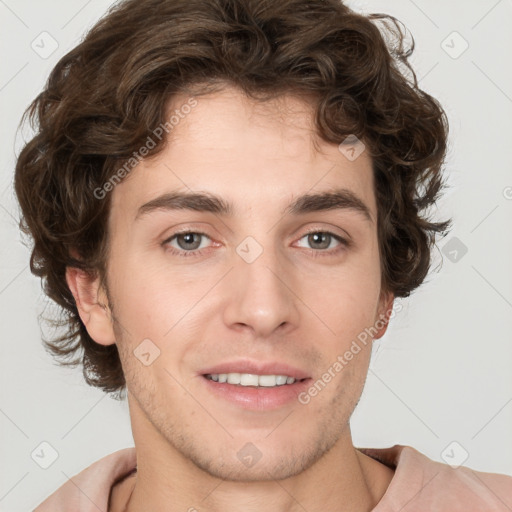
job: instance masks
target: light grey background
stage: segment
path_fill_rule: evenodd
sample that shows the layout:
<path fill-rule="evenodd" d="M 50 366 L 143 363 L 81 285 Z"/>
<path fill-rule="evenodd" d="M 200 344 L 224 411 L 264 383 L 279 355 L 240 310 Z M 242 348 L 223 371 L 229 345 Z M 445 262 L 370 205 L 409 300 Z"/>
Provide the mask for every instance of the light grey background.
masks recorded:
<path fill-rule="evenodd" d="M 401 310 L 393 319 L 386 335 L 376 345 L 365 390 L 351 422 L 355 446 L 384 447 L 397 443 L 411 445 L 437 461 L 460 460 L 477 470 L 512 474 L 512 257 L 512 150 L 510 122 L 512 115 L 512 74 L 510 65 L 512 4 L 511 0 L 435 1 L 418 0 L 372 1 L 349 2 L 357 11 L 391 13 L 405 24 L 417 42 L 412 61 L 423 89 L 438 98 L 448 113 L 450 124 L 450 149 L 446 166 L 450 186 L 436 214 L 454 217 L 454 228 L 435 253 L 435 271 L 412 297 L 398 301 Z M 12 187 L 15 156 L 30 131 L 16 132 L 22 111 L 40 91 L 50 70 L 112 3 L 107 0 L 62 0 L 56 1 L 0 0 L 1 73 L 0 77 L 1 139 L 0 212 L 0 327 L 1 331 L 0 462 L 0 511 L 16 512 L 32 509 L 65 481 L 104 455 L 133 444 L 127 404 L 114 401 L 100 391 L 86 386 L 79 370 L 59 369 L 42 349 L 37 317 L 48 304 L 37 280 L 28 270 L 29 251 L 21 243 L 17 225 L 18 211 Z M 40 443 L 48 442 L 60 455 L 48 469 L 42 469 L 30 455 L 41 452 Z M 53 39 L 59 47 L 44 58 L 31 47 L 32 41 L 40 53 L 51 52 Z M 461 244 L 468 248 L 465 255 L 460 250 Z M 442 250 L 448 241 L 455 246 Z"/>

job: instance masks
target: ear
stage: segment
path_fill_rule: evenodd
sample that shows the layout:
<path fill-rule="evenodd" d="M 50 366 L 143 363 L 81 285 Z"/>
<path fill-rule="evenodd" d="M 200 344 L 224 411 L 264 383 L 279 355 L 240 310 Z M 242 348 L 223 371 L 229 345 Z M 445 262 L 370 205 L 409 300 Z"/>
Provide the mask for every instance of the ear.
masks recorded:
<path fill-rule="evenodd" d="M 374 339 L 378 339 L 382 337 L 385 333 L 389 324 L 389 320 L 393 310 L 394 296 L 391 292 L 386 292 L 381 294 L 375 324 L 378 330 L 377 334 L 375 335 Z"/>
<path fill-rule="evenodd" d="M 100 277 L 93 278 L 85 272 L 75 267 L 66 267 L 66 281 L 74 297 L 80 317 L 88 332 L 93 340 L 102 345 L 113 345 L 116 341 L 112 323 L 111 312 L 108 303 L 108 298 L 100 286 Z"/>

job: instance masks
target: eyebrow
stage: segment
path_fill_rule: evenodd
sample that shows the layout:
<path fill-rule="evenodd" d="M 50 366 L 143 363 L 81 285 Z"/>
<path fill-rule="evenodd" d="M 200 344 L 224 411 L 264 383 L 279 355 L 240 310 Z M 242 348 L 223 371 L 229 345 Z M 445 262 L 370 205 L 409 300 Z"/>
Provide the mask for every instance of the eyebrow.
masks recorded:
<path fill-rule="evenodd" d="M 136 214 L 135 221 L 154 211 L 163 210 L 163 211 L 184 209 L 202 212 L 208 212 L 225 216 L 233 216 L 235 209 L 232 203 L 227 202 L 222 198 L 210 193 L 176 192 L 169 192 L 159 196 L 142 205 Z M 282 211 L 282 215 L 301 215 L 309 213 L 340 209 L 353 211 L 362 215 L 366 221 L 373 222 L 373 217 L 370 209 L 358 196 L 348 189 L 341 188 L 330 191 L 299 196 Z"/>

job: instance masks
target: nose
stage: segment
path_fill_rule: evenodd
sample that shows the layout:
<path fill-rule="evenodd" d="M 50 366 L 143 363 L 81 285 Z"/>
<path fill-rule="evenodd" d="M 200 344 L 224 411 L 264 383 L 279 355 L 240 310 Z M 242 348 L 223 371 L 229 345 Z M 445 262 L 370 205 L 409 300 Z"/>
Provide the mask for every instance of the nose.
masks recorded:
<path fill-rule="evenodd" d="M 299 322 L 298 297 L 293 276 L 292 268 L 278 252 L 267 246 L 263 251 L 252 263 L 238 254 L 234 254 L 234 268 L 229 274 L 227 282 L 227 302 L 224 312 L 224 322 L 229 328 L 239 330 L 251 330 L 252 337 L 269 338 L 278 329 L 281 335 L 297 328 Z"/>

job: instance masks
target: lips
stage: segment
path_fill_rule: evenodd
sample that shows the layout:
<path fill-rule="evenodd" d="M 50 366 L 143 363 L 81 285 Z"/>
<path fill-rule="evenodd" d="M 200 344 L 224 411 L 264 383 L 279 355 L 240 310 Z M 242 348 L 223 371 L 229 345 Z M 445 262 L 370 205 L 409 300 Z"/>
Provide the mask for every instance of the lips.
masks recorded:
<path fill-rule="evenodd" d="M 262 375 L 285 375 L 293 378 L 297 380 L 303 380 L 311 376 L 305 371 L 286 363 L 278 362 L 266 362 L 243 359 L 239 359 L 221 363 L 201 369 L 198 373 L 199 375 L 216 374 L 239 373 Z"/>
<path fill-rule="evenodd" d="M 217 382 L 202 375 L 200 382 L 201 389 L 204 389 L 208 396 L 215 400 L 220 400 L 219 405 L 223 407 L 225 404 L 229 404 L 227 409 L 221 409 L 227 414 L 233 411 L 232 406 L 238 411 L 244 409 L 262 413 L 277 410 L 283 407 L 296 406 L 300 401 L 298 396 L 305 392 L 311 381 L 311 378 L 305 378 L 294 382 L 290 384 L 278 385 L 270 387 L 258 386 L 248 386 Z M 287 366 L 286 372 L 293 373 L 299 376 L 304 373 L 299 372 L 293 367 Z M 283 365 L 278 365 L 279 371 L 283 370 Z"/>

